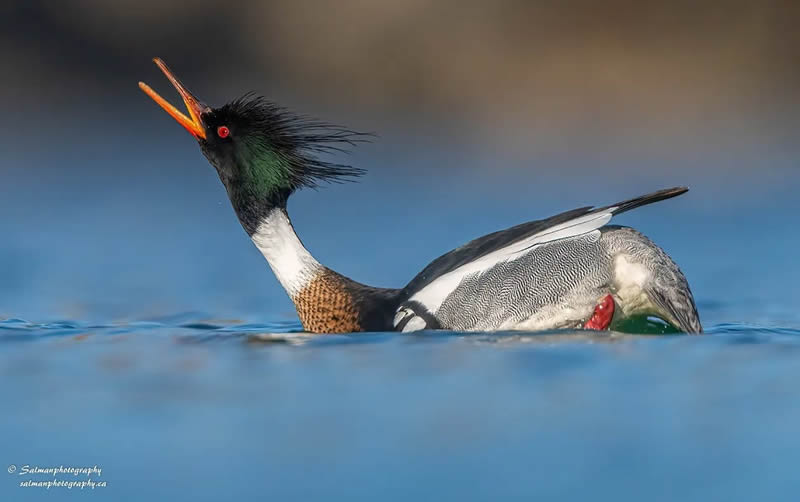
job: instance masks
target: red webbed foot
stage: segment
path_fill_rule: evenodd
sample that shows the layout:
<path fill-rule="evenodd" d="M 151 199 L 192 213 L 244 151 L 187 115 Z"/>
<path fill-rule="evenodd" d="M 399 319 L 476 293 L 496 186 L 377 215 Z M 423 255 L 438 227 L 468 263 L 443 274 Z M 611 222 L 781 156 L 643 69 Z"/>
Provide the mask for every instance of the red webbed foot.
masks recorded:
<path fill-rule="evenodd" d="M 592 316 L 584 325 L 584 329 L 601 330 L 607 329 L 610 324 L 613 317 L 615 306 L 613 298 L 611 295 L 606 295 L 597 305 Z"/>

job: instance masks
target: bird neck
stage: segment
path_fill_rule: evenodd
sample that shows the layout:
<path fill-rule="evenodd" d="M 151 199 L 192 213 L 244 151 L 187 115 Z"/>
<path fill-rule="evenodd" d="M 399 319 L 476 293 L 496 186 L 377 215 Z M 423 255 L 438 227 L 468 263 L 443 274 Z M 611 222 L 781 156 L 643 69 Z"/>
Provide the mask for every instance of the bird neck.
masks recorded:
<path fill-rule="evenodd" d="M 294 229 L 284 208 L 271 208 L 255 228 L 251 238 L 255 245 L 266 259 L 277 278 L 286 291 L 293 300 L 319 276 L 324 273 L 325 269 L 310 253 L 301 242 Z"/>
<path fill-rule="evenodd" d="M 304 329 L 311 332 L 324 333 L 356 332 L 366 329 L 363 308 L 358 300 L 361 290 L 369 289 L 321 265 L 304 246 L 296 234 L 285 209 L 281 207 L 269 210 L 257 226 L 251 236 L 253 242 L 266 259 L 277 278 L 292 299 Z"/>

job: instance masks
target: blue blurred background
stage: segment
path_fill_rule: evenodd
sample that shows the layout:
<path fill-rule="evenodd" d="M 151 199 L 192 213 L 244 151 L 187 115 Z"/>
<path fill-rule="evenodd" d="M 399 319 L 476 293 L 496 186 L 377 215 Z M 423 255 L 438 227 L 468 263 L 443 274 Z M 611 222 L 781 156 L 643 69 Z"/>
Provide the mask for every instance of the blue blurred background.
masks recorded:
<path fill-rule="evenodd" d="M 293 307 L 239 227 L 216 175 L 190 137 L 136 88 L 143 79 L 177 103 L 178 98 L 150 60 L 156 55 L 165 59 L 198 96 L 217 106 L 252 89 L 300 112 L 378 135 L 374 143 L 361 146 L 346 160 L 370 171 L 362 183 L 300 194 L 289 207 L 299 233 L 322 262 L 371 285 L 401 286 L 434 257 L 477 235 L 579 206 L 609 203 L 667 186 L 688 185 L 693 190 L 683 198 L 629 214 L 620 222 L 636 226 L 665 247 L 685 270 L 701 302 L 765 302 L 792 319 L 797 297 L 796 238 L 791 217 L 798 210 L 797 132 L 800 114 L 800 69 L 793 59 L 800 39 L 793 25 L 799 7 L 793 2 L 741 3 L 723 8 L 710 4 L 611 2 L 601 7 L 579 1 L 557 6 L 531 2 L 343 2 L 331 3 L 259 2 L 230 5 L 220 2 L 175 3 L 139 1 L 11 2 L 0 8 L 0 51 L 6 72 L 0 90 L 5 109 L 0 146 L 0 236 L 0 314 L 35 319 L 128 320 L 192 310 L 248 320 L 294 319 Z M 738 309 L 728 315 L 754 321 Z M 714 312 L 705 309 L 703 317 L 715 322 Z"/>
<path fill-rule="evenodd" d="M 777 500 L 798 488 L 785 469 L 798 461 L 796 334 L 800 326 L 798 249 L 800 82 L 798 2 L 635 2 L 415 1 L 263 2 L 89 0 L 0 2 L 0 96 L 4 110 L 0 140 L 0 301 L 0 370 L 6 414 L 0 421 L 6 463 L 104 463 L 113 482 L 104 495 L 118 501 L 167 492 L 177 498 L 201 476 L 216 483 L 206 496 L 276 494 L 283 498 L 390 498 L 510 495 L 618 496 L 626 485 L 638 499 L 747 497 L 763 490 Z M 143 79 L 175 104 L 180 101 L 153 63 L 151 57 L 161 56 L 197 96 L 216 106 L 252 90 L 304 114 L 378 135 L 344 159 L 369 171 L 363 182 L 298 193 L 288 207 L 299 235 L 321 263 L 371 285 L 400 287 L 439 254 L 484 233 L 587 204 L 606 204 L 668 186 L 689 185 L 688 195 L 623 215 L 618 223 L 635 226 L 665 248 L 685 271 L 712 339 L 626 339 L 609 347 L 577 338 L 537 344 L 511 335 L 398 339 L 376 335 L 277 347 L 243 343 L 255 332 L 297 330 L 294 308 L 236 220 L 222 186 L 192 139 L 136 87 Z M 175 465 L 143 488 L 148 462 Z M 0 483 L 13 499 L 43 495 L 14 487 L 10 478 Z M 235 467 L 238 477 L 226 478 L 212 469 L 215 458 Z"/>

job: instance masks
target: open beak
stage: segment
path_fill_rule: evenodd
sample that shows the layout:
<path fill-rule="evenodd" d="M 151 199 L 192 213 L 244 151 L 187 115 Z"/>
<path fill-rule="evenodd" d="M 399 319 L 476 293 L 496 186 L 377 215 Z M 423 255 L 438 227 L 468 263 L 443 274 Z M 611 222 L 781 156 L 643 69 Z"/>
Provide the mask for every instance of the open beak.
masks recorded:
<path fill-rule="evenodd" d="M 208 110 L 208 107 L 195 98 L 181 83 L 160 58 L 154 58 L 153 60 L 171 82 L 181 96 L 187 108 L 189 114 L 189 118 L 163 98 L 145 83 L 139 81 L 139 87 L 160 106 L 179 123 L 189 131 L 195 138 L 206 140 L 205 128 L 200 117 L 202 113 Z"/>

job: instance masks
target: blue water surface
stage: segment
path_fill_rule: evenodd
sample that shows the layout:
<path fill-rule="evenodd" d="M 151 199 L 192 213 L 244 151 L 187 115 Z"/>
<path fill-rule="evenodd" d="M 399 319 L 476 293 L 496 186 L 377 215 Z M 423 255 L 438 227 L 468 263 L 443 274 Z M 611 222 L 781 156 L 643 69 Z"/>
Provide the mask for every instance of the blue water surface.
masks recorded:
<path fill-rule="evenodd" d="M 800 331 L 735 324 L 714 326 L 707 337 L 548 334 L 451 334 L 311 336 L 295 333 L 297 324 L 245 325 L 202 322 L 189 318 L 98 327 L 66 322 L 37 325 L 10 319 L 0 324 L 4 363 L 1 370 L 7 406 L 0 419 L 4 440 L 3 454 L 8 463 L 46 466 L 66 464 L 99 465 L 107 485 L 91 494 L 108 500 L 181 499 L 217 500 L 263 498 L 279 500 L 451 499 L 484 500 L 498 497 L 651 500 L 702 499 L 741 500 L 792 500 L 800 487 L 795 461 L 799 451 L 797 382 L 800 377 Z M 39 500 L 44 489 L 17 485 L 30 476 L 8 475 L 0 485 L 8 500 Z M 76 489 L 51 488 L 49 495 L 61 498 L 87 496 Z"/>
<path fill-rule="evenodd" d="M 302 334 L 291 303 L 236 221 L 216 176 L 190 141 L 148 142 L 134 150 L 128 138 L 110 137 L 87 148 L 73 143 L 67 130 L 50 149 L 36 149 L 21 139 L 3 160 L 0 199 L 0 459 L 14 473 L 0 475 L 0 500 L 83 499 L 88 489 L 20 487 L 22 466 L 98 466 L 107 485 L 88 494 L 102 500 L 492 500 L 496 498 L 594 500 L 795 500 L 800 490 L 800 325 L 796 227 L 798 174 L 790 159 L 775 152 L 737 161 L 760 162 L 758 170 L 739 171 L 730 159 L 693 158 L 695 165 L 723 165 L 719 170 L 673 168 L 670 159 L 623 158 L 621 167 L 601 158 L 510 159 L 462 148 L 416 151 L 413 145 L 369 146 L 351 160 L 361 166 L 380 165 L 362 183 L 297 194 L 288 207 L 300 236 L 320 261 L 363 283 L 400 287 L 437 255 L 481 234 L 578 206 L 610 203 L 668 186 L 690 184 L 688 195 L 626 214 L 614 222 L 637 227 L 667 250 L 689 277 L 708 336 L 589 335 L 571 332 L 478 334 L 444 333 L 314 336 Z"/>

